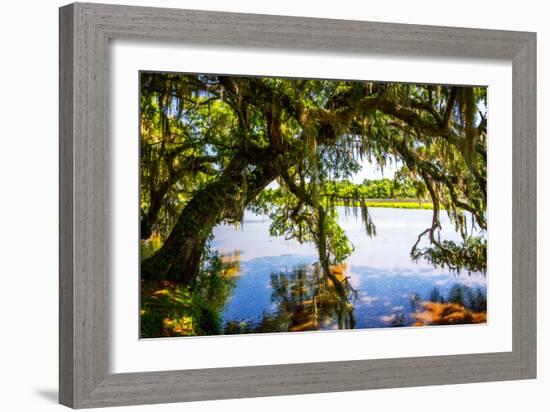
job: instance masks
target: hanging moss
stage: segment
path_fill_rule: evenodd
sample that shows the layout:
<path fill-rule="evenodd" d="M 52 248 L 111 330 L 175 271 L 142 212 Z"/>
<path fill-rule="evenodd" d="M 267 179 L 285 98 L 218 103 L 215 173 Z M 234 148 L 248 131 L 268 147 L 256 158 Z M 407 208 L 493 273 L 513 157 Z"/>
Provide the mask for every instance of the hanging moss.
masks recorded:
<path fill-rule="evenodd" d="M 246 207 L 255 207 L 273 217 L 271 233 L 316 244 L 322 269 L 329 275 L 329 263 L 343 261 L 353 248 L 336 221 L 336 207 L 341 206 L 362 221 L 367 236 L 376 236 L 376 227 L 368 209 L 373 206 L 367 190 L 343 184 L 360 170 L 362 161 L 366 159 L 381 169 L 391 163 L 401 165 L 392 184 L 383 188 L 397 193 L 401 184 L 412 198 L 432 208 L 432 224 L 419 234 L 419 242 L 412 246 L 412 255 L 455 270 L 472 268 L 483 269 L 486 265 L 483 245 L 473 245 L 471 238 L 473 231 L 486 231 L 486 97 L 486 88 L 474 87 L 205 75 L 190 75 L 142 72 L 140 87 L 141 174 L 140 195 L 142 237 L 159 236 L 164 244 L 142 263 L 142 276 L 148 279 L 167 279 L 191 285 L 198 275 L 206 243 L 213 227 L 222 222 L 239 223 Z M 439 239 L 440 215 L 447 212 L 463 242 L 447 243 Z M 265 188 L 276 180 L 279 185 L 278 193 L 271 192 Z M 429 240 L 430 248 L 419 249 L 422 237 Z"/>

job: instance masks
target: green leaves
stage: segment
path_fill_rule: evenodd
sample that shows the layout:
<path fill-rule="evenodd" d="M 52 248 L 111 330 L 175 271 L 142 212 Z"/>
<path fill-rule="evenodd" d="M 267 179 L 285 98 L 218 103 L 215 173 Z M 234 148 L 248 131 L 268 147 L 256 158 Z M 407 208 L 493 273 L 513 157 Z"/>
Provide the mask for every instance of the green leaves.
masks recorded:
<path fill-rule="evenodd" d="M 471 237 L 462 242 L 457 242 L 445 240 L 440 243 L 437 247 L 428 247 L 420 249 L 414 248 L 410 255 L 416 260 L 423 258 L 427 260 L 435 266 L 446 267 L 456 273 L 462 270 L 469 272 L 478 272 L 485 273 L 487 269 L 487 243 L 486 239 L 479 237 Z"/>
<path fill-rule="evenodd" d="M 268 215 L 272 218 L 271 234 L 314 243 L 319 251 L 321 261 L 342 262 L 351 252 L 353 247 L 337 223 L 335 206 L 346 206 L 346 213 L 360 214 L 367 235 L 374 237 L 376 230 L 367 206 L 369 199 L 418 198 L 433 205 L 432 225 L 422 233 L 430 240 L 430 248 L 419 250 L 413 248 L 412 256 L 452 268 L 485 268 L 484 243 L 474 244 L 470 237 L 474 231 L 483 238 L 486 227 L 487 132 L 486 127 L 487 92 L 485 87 L 454 86 L 204 75 L 142 72 L 140 86 L 141 177 L 140 198 L 142 237 L 159 236 L 163 241 L 173 232 L 174 224 L 190 204 L 198 208 L 194 216 L 208 205 L 190 202 L 221 179 L 227 169 L 235 166 L 234 182 L 224 181 L 212 202 L 221 202 L 223 208 L 212 221 L 212 225 L 225 221 L 237 222 L 246 207 Z M 401 167 L 394 178 L 354 185 L 350 182 L 360 170 L 365 160 L 381 168 L 395 163 Z M 439 216 L 445 210 L 463 241 L 451 244 L 438 240 Z M 265 189 L 272 180 L 278 181 L 278 189 Z M 244 159 L 236 168 L 234 159 Z M 211 232 L 213 226 L 201 229 Z M 467 211 L 472 220 L 464 218 Z"/>
<path fill-rule="evenodd" d="M 346 258 L 350 256 L 354 249 L 353 245 L 349 241 L 343 229 L 338 225 L 337 221 L 338 213 L 333 209 L 326 219 L 326 231 L 328 243 L 327 248 L 330 254 L 333 258 L 331 264 L 339 264 L 345 261 Z"/>

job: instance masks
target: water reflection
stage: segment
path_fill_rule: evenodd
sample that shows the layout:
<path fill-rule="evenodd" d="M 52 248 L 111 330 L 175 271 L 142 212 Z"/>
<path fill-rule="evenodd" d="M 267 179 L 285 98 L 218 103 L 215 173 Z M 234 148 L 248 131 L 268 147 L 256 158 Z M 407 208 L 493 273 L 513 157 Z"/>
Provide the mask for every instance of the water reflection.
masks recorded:
<path fill-rule="evenodd" d="M 356 298 L 356 293 L 346 279 L 343 272 L 340 268 L 332 268 L 333 274 L 338 277 L 344 287 L 341 291 L 335 288 L 333 283 L 323 275 L 318 264 L 294 266 L 290 271 L 274 273 L 270 274 L 271 298 L 271 311 L 264 311 L 258 319 L 246 318 L 226 321 L 225 334 L 261 332 L 300 331 L 306 331 L 328 329 L 351 329 L 356 326 L 352 301 Z"/>
<path fill-rule="evenodd" d="M 415 311 L 412 315 L 414 322 L 414 326 L 463 324 L 482 323 L 486 323 L 487 302 L 486 291 L 480 287 L 474 289 L 466 285 L 454 284 L 449 291 L 446 298 L 437 287 L 433 288 L 427 301 L 417 302 L 415 307 Z"/>
<path fill-rule="evenodd" d="M 317 253 L 311 245 L 269 236 L 269 219 L 247 213 L 240 229 L 222 225 L 215 229 L 212 245 L 235 268 L 231 274 L 236 282 L 221 314 L 221 329 L 228 334 L 243 333 L 391 327 L 470 323 L 482 323 L 486 321 L 487 292 L 485 276 L 479 273 L 465 274 L 454 274 L 421 261 L 416 263 L 411 261 L 409 251 L 418 234 L 418 230 L 430 222 L 431 212 L 422 210 L 372 209 L 372 213 L 377 225 L 378 237 L 367 238 L 360 225 L 351 217 L 340 214 L 339 222 L 356 249 L 347 260 L 348 267 L 333 268 L 333 273 L 346 285 L 345 294 L 338 294 L 330 281 L 320 274 L 316 266 Z M 443 232 L 449 240 L 456 236 L 449 221 L 442 219 Z"/>
<path fill-rule="evenodd" d="M 458 276 L 411 275 L 410 273 L 390 274 L 369 267 L 332 267 L 332 271 L 345 286 L 345 294 L 338 293 L 331 281 L 323 275 L 315 263 L 292 265 L 292 261 L 304 259 L 300 256 L 286 255 L 277 259 L 259 258 L 239 263 L 240 270 L 235 288 L 223 313 L 224 333 L 228 334 L 366 328 L 485 323 L 486 319 L 487 301 L 484 277 L 472 275 L 467 278 Z M 286 267 L 275 272 L 268 272 L 274 266 Z"/>

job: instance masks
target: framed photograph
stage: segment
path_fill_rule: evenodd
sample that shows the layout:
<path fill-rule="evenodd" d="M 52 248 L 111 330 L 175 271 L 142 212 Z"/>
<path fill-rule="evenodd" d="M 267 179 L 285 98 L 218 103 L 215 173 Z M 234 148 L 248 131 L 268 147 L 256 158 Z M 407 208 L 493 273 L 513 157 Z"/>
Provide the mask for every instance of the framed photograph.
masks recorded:
<path fill-rule="evenodd" d="M 75 408 L 265 396 L 535 378 L 536 367 L 536 35 L 532 33 L 77 3 L 60 8 L 60 403 Z"/>

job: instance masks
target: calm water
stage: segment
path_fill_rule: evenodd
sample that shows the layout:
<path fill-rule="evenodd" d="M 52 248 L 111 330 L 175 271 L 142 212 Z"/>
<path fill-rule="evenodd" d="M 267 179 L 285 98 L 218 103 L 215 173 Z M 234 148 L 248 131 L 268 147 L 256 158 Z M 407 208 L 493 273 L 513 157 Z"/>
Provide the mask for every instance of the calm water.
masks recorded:
<path fill-rule="evenodd" d="M 478 273 L 453 275 L 445 269 L 435 268 L 423 261 L 412 262 L 409 253 L 420 232 L 430 226 L 432 211 L 380 208 L 370 208 L 377 231 L 377 237 L 367 238 L 360 218 L 345 214 L 342 207 L 340 211 L 340 223 L 355 248 L 354 252 L 346 261 L 345 274 L 356 293 L 351 294 L 347 303 L 328 293 L 323 280 L 312 264 L 318 260 L 315 248 L 311 245 L 269 236 L 270 219 L 247 212 L 242 227 L 238 229 L 232 226 L 220 225 L 214 231 L 213 247 L 223 255 L 231 255 L 238 265 L 234 286 L 222 314 L 226 333 L 351 328 L 366 328 L 413 325 L 414 321 L 412 314 L 418 310 L 419 302 L 428 300 L 435 293 L 445 297 L 455 292 L 486 295 L 486 278 Z M 458 239 L 446 215 L 442 215 L 442 237 L 446 239 Z"/>

